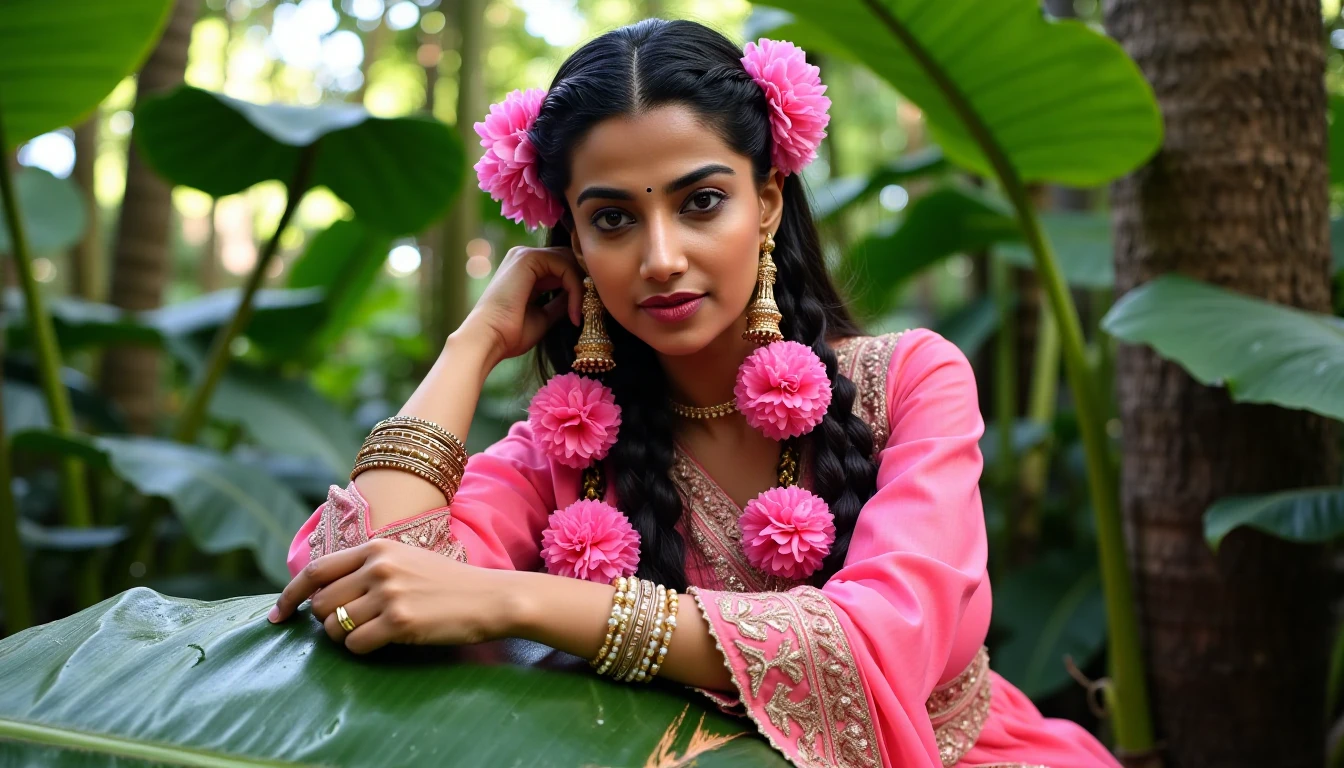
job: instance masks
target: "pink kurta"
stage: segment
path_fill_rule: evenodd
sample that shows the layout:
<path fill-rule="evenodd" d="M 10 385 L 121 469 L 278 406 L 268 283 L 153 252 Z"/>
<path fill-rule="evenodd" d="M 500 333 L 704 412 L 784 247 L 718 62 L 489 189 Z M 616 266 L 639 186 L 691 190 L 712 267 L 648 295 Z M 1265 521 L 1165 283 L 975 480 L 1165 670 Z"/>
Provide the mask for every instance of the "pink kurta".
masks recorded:
<path fill-rule="evenodd" d="M 672 475 L 687 505 L 680 526 L 688 541 L 687 575 L 738 691 L 738 697 L 711 695 L 723 708 L 746 713 L 772 744 L 798 766 L 1048 766 L 1052 768 L 1119 766 L 1102 745 L 1075 723 L 1043 718 L 1026 696 L 990 670 L 983 645 L 991 613 L 986 536 L 978 485 L 983 462 L 977 444 L 983 430 L 972 370 L 960 350 L 933 332 L 919 331 L 850 339 L 836 347 L 841 371 L 859 387 L 854 410 L 872 429 L 878 465 L 877 492 L 861 510 L 843 568 L 820 588 L 766 576 L 749 565 L 740 547 L 739 508 L 686 452 L 678 448 Z M 549 513 L 578 499 L 581 472 L 550 462 L 532 439 L 527 423 L 518 423 L 505 438 L 471 459 L 453 504 L 370 532 L 365 502 L 354 488 L 332 488 L 328 500 L 299 530 L 290 550 L 289 567 L 294 574 L 311 558 L 379 536 L 395 538 L 485 567 L 539 570 L 540 541 Z"/>

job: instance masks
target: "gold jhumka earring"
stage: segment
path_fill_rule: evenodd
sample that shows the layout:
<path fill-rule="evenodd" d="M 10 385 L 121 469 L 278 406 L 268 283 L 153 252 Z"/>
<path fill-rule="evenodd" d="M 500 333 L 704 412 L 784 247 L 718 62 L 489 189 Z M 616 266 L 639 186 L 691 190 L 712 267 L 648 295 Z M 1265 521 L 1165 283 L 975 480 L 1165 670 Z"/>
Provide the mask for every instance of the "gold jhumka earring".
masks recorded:
<path fill-rule="evenodd" d="M 583 324 L 580 337 L 574 349 L 576 357 L 572 365 L 574 370 L 584 373 L 604 373 L 616 367 L 613 355 L 614 345 L 604 329 L 603 316 L 604 309 L 591 277 L 585 277 L 583 282 L 584 288 L 584 295 L 582 304 Z"/>
<path fill-rule="evenodd" d="M 782 319 L 782 315 L 773 296 L 773 286 L 777 273 L 771 254 L 775 248 L 772 233 L 767 233 L 766 238 L 761 247 L 758 269 L 758 282 L 753 299 L 747 310 L 747 328 L 742 337 L 760 346 L 784 339 L 779 324 Z"/>

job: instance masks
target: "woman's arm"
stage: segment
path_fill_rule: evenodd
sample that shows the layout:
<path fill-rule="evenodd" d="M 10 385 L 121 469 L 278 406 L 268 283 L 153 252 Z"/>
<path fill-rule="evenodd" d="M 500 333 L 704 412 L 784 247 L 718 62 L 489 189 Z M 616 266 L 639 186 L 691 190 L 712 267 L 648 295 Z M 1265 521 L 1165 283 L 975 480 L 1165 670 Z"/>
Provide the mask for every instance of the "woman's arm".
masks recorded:
<path fill-rule="evenodd" d="M 509 580 L 514 598 L 509 603 L 505 634 L 538 642 L 588 660 L 596 655 L 604 639 L 615 589 L 610 585 L 534 572 L 506 572 L 502 578 Z M 722 691 L 734 690 L 722 653 L 716 647 L 702 614 L 690 598 L 679 601 L 676 626 L 659 677 L 703 688 Z"/>

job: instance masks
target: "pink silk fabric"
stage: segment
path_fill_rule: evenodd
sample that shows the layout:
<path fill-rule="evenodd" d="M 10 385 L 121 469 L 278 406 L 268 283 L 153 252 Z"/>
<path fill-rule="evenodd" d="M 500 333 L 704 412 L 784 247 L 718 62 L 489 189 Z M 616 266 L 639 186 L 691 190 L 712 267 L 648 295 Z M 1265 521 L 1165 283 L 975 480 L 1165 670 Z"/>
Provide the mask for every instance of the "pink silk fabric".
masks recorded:
<path fill-rule="evenodd" d="M 820 588 L 767 577 L 745 563 L 733 515 L 740 512 L 700 466 L 679 449 L 674 475 L 688 508 L 679 528 L 688 535 L 687 577 L 738 690 L 736 696 L 704 691 L 725 710 L 747 714 L 770 742 L 797 766 L 866 766 L 1118 768 L 1119 764 L 1097 740 L 1073 722 L 1044 718 L 1021 692 L 985 667 L 983 648 L 991 611 L 986 535 L 978 484 L 983 464 L 977 443 L 983 430 L 971 367 L 957 347 L 931 331 L 917 330 L 901 334 L 850 339 L 837 348 L 842 370 L 860 389 L 854 409 L 875 431 L 878 491 L 861 510 L 843 568 Z M 547 460 L 522 421 L 501 441 L 471 458 L 452 507 L 435 510 L 370 531 L 366 503 L 354 487 L 332 487 L 328 500 L 299 530 L 289 551 L 289 571 L 296 574 L 311 558 L 382 535 L 430 548 L 480 567 L 540 570 L 540 539 L 550 513 L 578 499 L 581 472 Z"/>

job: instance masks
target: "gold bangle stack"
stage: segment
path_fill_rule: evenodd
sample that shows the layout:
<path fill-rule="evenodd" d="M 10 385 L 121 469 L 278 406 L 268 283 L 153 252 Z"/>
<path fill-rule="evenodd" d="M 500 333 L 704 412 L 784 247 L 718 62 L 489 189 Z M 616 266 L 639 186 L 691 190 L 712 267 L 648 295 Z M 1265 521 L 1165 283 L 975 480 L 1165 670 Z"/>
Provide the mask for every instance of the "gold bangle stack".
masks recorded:
<path fill-rule="evenodd" d="M 466 448 L 461 440 L 432 422 L 409 416 L 394 416 L 377 423 L 362 445 L 350 476 L 352 481 L 360 474 L 370 469 L 391 468 L 411 473 L 435 485 L 443 494 L 447 501 L 451 502 L 461 482 L 467 460 Z"/>
<path fill-rule="evenodd" d="M 589 663 L 597 672 L 625 682 L 649 682 L 657 675 L 666 656 L 676 622 L 678 599 L 677 592 L 634 577 L 620 577 L 612 583 L 616 588 L 606 634 L 601 649 Z"/>

